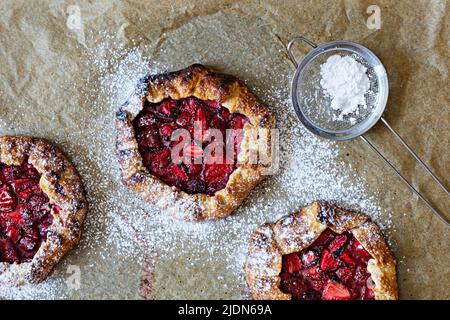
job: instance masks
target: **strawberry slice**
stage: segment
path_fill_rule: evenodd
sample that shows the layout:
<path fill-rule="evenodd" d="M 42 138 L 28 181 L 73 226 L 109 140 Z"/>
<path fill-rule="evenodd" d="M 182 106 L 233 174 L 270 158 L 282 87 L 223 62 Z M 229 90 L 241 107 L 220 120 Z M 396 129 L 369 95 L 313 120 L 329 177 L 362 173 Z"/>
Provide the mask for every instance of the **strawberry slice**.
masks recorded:
<path fill-rule="evenodd" d="M 193 97 L 188 97 L 182 101 L 182 109 L 186 111 L 191 114 L 193 114 L 196 110 L 201 104 L 201 103 L 197 98 Z"/>
<path fill-rule="evenodd" d="M 327 228 L 328 229 L 324 230 L 316 240 L 314 243 L 315 246 L 320 250 L 324 249 L 328 244 L 334 237 L 331 230 Z"/>
<path fill-rule="evenodd" d="M 304 280 L 302 278 L 294 276 L 281 281 L 281 286 L 282 290 L 286 292 L 290 292 L 293 296 L 294 299 L 300 299 L 302 298 L 304 293 L 307 291 L 308 287 Z"/>
<path fill-rule="evenodd" d="M 154 153 L 152 152 L 145 152 L 142 157 L 143 158 L 143 162 L 144 166 L 149 167 L 153 161 L 154 157 Z"/>
<path fill-rule="evenodd" d="M 294 253 L 287 255 L 283 256 L 283 266 L 288 273 L 293 273 L 299 271 L 302 267 L 302 263 L 299 257 L 296 253 Z"/>
<path fill-rule="evenodd" d="M 176 127 L 176 125 L 172 123 L 173 124 L 164 124 L 159 128 L 159 132 L 160 134 L 162 139 L 166 141 L 170 141 L 173 132 Z"/>
<path fill-rule="evenodd" d="M 352 252 L 352 256 L 358 260 L 359 261 L 365 263 L 372 257 L 356 239 L 353 239 L 353 241 L 351 241 L 348 247 L 351 252 Z"/>
<path fill-rule="evenodd" d="M 20 236 L 19 229 L 18 231 L 17 226 L 11 224 L 7 226 L 5 230 L 7 237 L 9 237 L 12 242 L 15 243 L 19 240 Z"/>
<path fill-rule="evenodd" d="M 232 164 L 205 164 L 203 173 L 205 182 L 209 183 L 207 184 L 212 184 L 220 182 L 228 178 L 228 176 L 232 173 L 234 169 L 234 165 Z"/>
<path fill-rule="evenodd" d="M 375 294 L 373 290 L 373 289 L 366 288 L 364 294 L 364 298 L 367 300 L 373 300 L 375 298 Z"/>
<path fill-rule="evenodd" d="M 343 250 L 345 244 L 347 240 L 347 237 L 344 235 L 338 235 L 332 240 L 329 246 L 329 251 L 336 257 L 338 257 Z"/>
<path fill-rule="evenodd" d="M 162 142 L 158 131 L 155 127 L 151 126 L 146 128 L 138 134 L 137 138 L 138 138 L 139 145 L 145 148 L 157 148 L 162 146 Z"/>
<path fill-rule="evenodd" d="M 222 133 L 224 139 L 225 136 L 225 132 L 227 125 L 226 121 L 223 119 L 217 116 L 216 116 L 212 118 L 210 124 L 210 128 L 220 130 Z"/>
<path fill-rule="evenodd" d="M 10 186 L 5 184 L 1 187 L 0 192 L 0 212 L 10 212 L 14 210 L 16 206 L 16 198 L 13 193 Z"/>
<path fill-rule="evenodd" d="M 305 266 L 309 266 L 317 262 L 318 258 L 318 254 L 313 250 L 309 250 L 307 251 L 301 255 L 301 258 Z"/>
<path fill-rule="evenodd" d="M 321 292 L 327 280 L 327 278 L 325 277 L 319 277 L 321 278 L 314 279 L 310 278 L 308 279 L 308 283 L 311 288 L 316 291 Z"/>
<path fill-rule="evenodd" d="M 192 178 L 193 178 L 200 174 L 200 173 L 202 170 L 203 169 L 202 164 L 197 164 L 193 161 L 195 161 L 195 159 L 191 159 L 191 162 L 187 164 L 185 162 L 186 169 L 187 167 L 188 175 Z"/>
<path fill-rule="evenodd" d="M 158 173 L 165 176 L 168 173 L 163 169 L 167 168 L 171 161 L 171 154 L 169 149 L 163 149 L 159 151 L 154 153 L 153 160 L 151 164 L 151 168 L 153 172 Z"/>
<path fill-rule="evenodd" d="M 40 175 L 37 171 L 33 166 L 33 165 L 29 163 L 25 163 L 23 166 L 23 171 L 25 176 L 35 181 L 39 180 L 40 176 Z"/>
<path fill-rule="evenodd" d="M 157 166 L 162 167 L 166 167 L 171 161 L 171 155 L 170 150 L 165 148 L 155 153 L 154 158 L 154 162 Z"/>
<path fill-rule="evenodd" d="M 213 100 L 203 100 L 202 102 L 208 107 L 212 108 L 210 109 L 216 110 L 220 108 L 221 108 L 221 104 L 217 101 Z"/>
<path fill-rule="evenodd" d="M 175 100 L 169 99 L 164 101 L 156 107 L 156 110 L 160 113 L 167 115 L 172 115 L 175 107 L 176 107 L 177 103 L 177 101 Z"/>
<path fill-rule="evenodd" d="M 336 269 L 339 265 L 340 263 L 328 250 L 324 250 L 320 261 L 320 268 L 324 271 L 330 271 Z"/>
<path fill-rule="evenodd" d="M 282 272 L 280 275 L 281 280 L 283 280 L 287 279 L 291 276 L 290 273 L 286 272 Z"/>
<path fill-rule="evenodd" d="M 4 178 L 7 182 L 11 181 L 17 178 L 20 178 L 21 170 L 16 166 L 6 166 L 2 168 L 2 174 Z"/>
<path fill-rule="evenodd" d="M 358 265 L 355 272 L 354 279 L 355 281 L 362 284 L 363 283 L 365 284 L 370 275 L 367 271 L 367 268 L 360 265 Z"/>
<path fill-rule="evenodd" d="M 327 300 L 348 300 L 352 297 L 351 296 L 350 292 L 345 285 L 335 282 L 329 280 L 326 284 L 322 293 L 322 299 Z"/>
<path fill-rule="evenodd" d="M 232 129 L 243 129 L 244 126 L 248 121 L 246 117 L 240 114 L 236 114 L 231 121 L 231 125 Z"/>
<path fill-rule="evenodd" d="M 36 181 L 32 179 L 25 178 L 23 179 L 15 179 L 11 184 L 14 188 L 16 193 L 18 194 L 21 199 L 27 199 L 31 194 L 36 192 L 40 192 L 40 188 L 38 186 Z"/>
<path fill-rule="evenodd" d="M 45 212 L 46 206 L 48 204 L 49 200 L 47 196 L 43 193 L 39 193 L 35 193 L 29 197 L 29 198 L 26 205 L 28 209 L 32 210 L 36 213 Z"/>
<path fill-rule="evenodd" d="M 38 226 L 38 231 L 41 238 L 46 239 L 48 231 L 49 230 L 51 225 L 52 225 L 53 219 L 52 215 L 48 214 L 41 222 Z M 58 207 L 54 206 L 53 208 L 56 213 L 60 212 L 59 211 L 59 207 L 57 210 L 56 208 Z"/>
<path fill-rule="evenodd" d="M 194 140 L 199 141 L 203 141 L 204 135 L 205 137 L 205 132 L 207 129 L 207 122 L 206 115 L 202 108 L 203 107 L 198 107 L 195 114 L 194 123 L 194 133 L 193 131 Z"/>
<path fill-rule="evenodd" d="M 316 291 L 321 291 L 327 279 L 326 275 L 322 273 L 320 269 L 316 266 L 312 266 L 311 268 L 305 269 L 301 271 L 300 272 L 309 286 L 311 288 Z"/>
<path fill-rule="evenodd" d="M 19 260 L 19 256 L 16 251 L 13 245 L 10 241 L 9 239 L 0 239 L 0 261 L 4 261 L 10 263 L 17 263 L 21 260 Z"/>
<path fill-rule="evenodd" d="M 320 270 L 316 267 L 318 266 L 312 266 L 312 267 L 302 270 L 301 273 L 305 278 L 309 278 L 311 279 L 318 280 L 322 278 L 322 274 Z"/>
<path fill-rule="evenodd" d="M 192 113 L 187 110 L 185 110 L 181 112 L 176 119 L 176 124 L 183 128 L 189 129 L 192 119 L 193 119 L 192 114 Z"/>
<path fill-rule="evenodd" d="M 18 211 L 17 209 L 11 212 L 9 212 L 7 217 L 10 222 L 16 224 L 24 224 L 26 221 L 27 220 L 22 217 L 24 216 L 23 211 L 24 207 L 21 207 Z"/>
<path fill-rule="evenodd" d="M 183 181 L 188 181 L 189 179 L 189 178 L 185 171 L 179 166 L 175 164 L 173 164 L 170 168 L 174 175 Z"/>
<path fill-rule="evenodd" d="M 229 121 L 232 119 L 232 113 L 226 108 L 222 108 L 221 111 L 220 116 L 221 114 L 221 116 L 224 120 Z"/>
<path fill-rule="evenodd" d="M 23 251 L 28 252 L 32 252 L 34 248 L 35 248 L 37 244 L 38 238 L 35 238 L 29 235 L 26 235 L 19 240 L 18 247 Z"/>
<path fill-rule="evenodd" d="M 354 277 L 355 273 L 355 269 L 354 267 L 350 267 L 344 266 L 342 267 L 341 267 L 335 272 L 336 274 L 342 282 L 346 283 Z"/>
<path fill-rule="evenodd" d="M 350 266 L 352 266 L 356 264 L 356 262 L 354 258 L 346 251 L 345 251 L 340 255 L 339 259 L 345 263 L 346 264 Z"/>

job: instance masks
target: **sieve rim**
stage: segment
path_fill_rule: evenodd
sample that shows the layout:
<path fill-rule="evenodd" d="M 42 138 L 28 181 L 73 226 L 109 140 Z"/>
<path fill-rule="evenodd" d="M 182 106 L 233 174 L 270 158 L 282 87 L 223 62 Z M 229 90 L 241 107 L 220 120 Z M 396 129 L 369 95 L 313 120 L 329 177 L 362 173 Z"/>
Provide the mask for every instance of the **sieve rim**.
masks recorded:
<path fill-rule="evenodd" d="M 299 119 L 308 130 L 317 135 L 332 140 L 349 140 L 361 136 L 369 130 L 378 122 L 386 108 L 389 90 L 389 84 L 386 70 L 378 57 L 369 49 L 358 43 L 350 41 L 333 41 L 318 46 L 306 54 L 298 64 L 291 83 L 291 97 L 294 109 Z M 379 91 L 377 95 L 377 100 L 371 113 L 362 121 L 344 130 L 332 130 L 320 127 L 316 124 L 305 114 L 300 106 L 298 99 L 298 89 L 299 79 L 306 67 L 318 56 L 327 52 L 334 51 L 343 51 L 341 50 L 349 51 L 358 55 L 362 58 L 374 69 L 374 73 L 377 78 Z"/>

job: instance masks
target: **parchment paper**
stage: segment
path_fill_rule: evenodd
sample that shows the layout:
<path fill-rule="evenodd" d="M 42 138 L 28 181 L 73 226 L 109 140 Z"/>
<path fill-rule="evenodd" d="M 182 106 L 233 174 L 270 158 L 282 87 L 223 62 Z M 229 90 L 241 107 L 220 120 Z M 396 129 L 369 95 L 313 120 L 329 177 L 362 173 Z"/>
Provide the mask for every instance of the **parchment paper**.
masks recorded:
<path fill-rule="evenodd" d="M 39 286 L 16 289 L 0 288 L 0 298 L 155 298 L 247 298 L 247 292 L 241 275 L 230 261 L 244 260 L 246 238 L 256 226 L 268 220 L 273 220 L 309 202 L 315 195 L 300 194 L 296 197 L 276 195 L 264 191 L 278 189 L 279 180 L 270 176 L 237 213 L 235 217 L 210 225 L 186 226 L 172 222 L 120 185 L 114 163 L 114 104 L 125 97 L 106 94 L 115 90 L 123 92 L 120 82 L 104 75 L 119 62 L 126 68 L 123 58 L 133 50 L 137 50 L 153 71 L 176 70 L 197 61 L 239 77 L 279 116 L 282 129 L 281 142 L 297 138 L 289 131 L 299 127 L 289 103 L 290 78 L 294 70 L 286 54 L 285 45 L 292 36 L 301 34 L 317 43 L 343 39 L 359 42 L 370 48 L 380 57 L 389 74 L 390 94 L 385 116 L 448 187 L 449 183 L 449 149 L 450 105 L 449 101 L 450 11 L 448 1 L 296 1 L 50 1 L 2 1 L 0 12 L 0 134 L 25 134 L 46 138 L 62 148 L 79 169 L 87 190 L 91 207 L 80 246 L 66 257 L 47 281 Z M 333 163 L 350 169 L 349 184 L 355 175 L 364 181 L 364 193 L 381 209 L 374 218 L 380 223 L 397 257 L 400 297 L 404 299 L 446 299 L 450 298 L 448 229 L 363 143 L 358 140 L 332 144 L 318 141 L 338 153 Z M 405 152 L 381 123 L 367 135 L 407 178 L 443 212 L 448 211 L 450 200 Z M 367 28 L 367 7 L 374 4 L 380 8 L 382 22 L 380 30 Z M 69 266 L 78 266 L 82 272 L 80 288 L 72 288 L 73 280 Z M 157 215 L 162 222 L 159 229 L 142 223 L 147 215 Z M 218 254 L 215 248 L 235 241 L 237 251 Z M 127 83 L 148 71 L 134 66 Z M 80 9 L 81 25 L 68 20 L 74 9 Z M 139 233 L 146 235 L 156 234 L 153 241 L 139 242 Z M 294 50 L 299 58 L 307 52 L 308 48 L 299 46 Z M 137 235 L 135 242 L 127 240 L 134 229 Z M 177 233 L 198 233 L 194 236 L 173 236 Z M 281 159 L 281 169 L 293 159 Z M 139 60 L 131 52 L 130 64 Z M 270 208 L 266 203 L 285 203 Z M 242 234 L 236 231 L 237 226 L 244 226 Z"/>

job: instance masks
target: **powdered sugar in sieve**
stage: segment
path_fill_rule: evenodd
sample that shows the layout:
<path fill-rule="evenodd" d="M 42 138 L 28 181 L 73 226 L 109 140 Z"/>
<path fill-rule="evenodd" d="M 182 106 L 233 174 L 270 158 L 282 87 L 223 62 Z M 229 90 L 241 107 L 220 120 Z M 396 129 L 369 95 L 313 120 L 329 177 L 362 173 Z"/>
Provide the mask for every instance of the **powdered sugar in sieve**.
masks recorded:
<path fill-rule="evenodd" d="M 317 126 L 328 130 L 335 131 L 345 130 L 361 122 L 371 114 L 376 104 L 379 91 L 379 84 L 376 76 L 374 70 L 368 62 L 359 55 L 351 51 L 342 49 L 340 50 L 330 50 L 317 56 L 306 66 L 299 79 L 297 95 L 300 107 L 304 112 L 306 117 Z M 324 78 L 321 71 L 329 59 L 334 56 L 345 57 L 350 57 L 365 68 L 370 87 L 364 95 L 364 103 L 359 104 L 357 108 L 348 112 L 340 108 L 333 107 L 333 97 L 324 89 L 323 82 Z"/>

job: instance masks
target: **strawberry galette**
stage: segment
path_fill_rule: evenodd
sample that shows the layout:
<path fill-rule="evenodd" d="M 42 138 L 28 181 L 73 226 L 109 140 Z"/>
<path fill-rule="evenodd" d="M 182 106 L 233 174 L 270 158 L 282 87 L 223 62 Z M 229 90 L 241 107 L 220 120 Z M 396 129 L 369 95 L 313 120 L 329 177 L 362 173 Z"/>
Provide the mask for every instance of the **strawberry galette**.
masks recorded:
<path fill-rule="evenodd" d="M 136 92 L 116 115 L 117 139 L 116 147 L 124 184 L 141 194 L 144 199 L 158 206 L 177 218 L 188 220 L 200 220 L 221 218 L 227 216 L 243 202 L 250 192 L 264 178 L 264 169 L 271 167 L 271 130 L 275 125 L 275 120 L 272 115 L 243 84 L 234 77 L 217 73 L 201 65 L 193 65 L 185 69 L 170 73 L 146 77 Z"/>
<path fill-rule="evenodd" d="M 87 205 L 81 181 L 74 167 L 59 150 L 43 140 L 27 137 L 0 136 L 0 283 L 11 285 L 19 285 L 25 283 L 37 283 L 45 279 L 58 261 L 79 242 L 82 224 L 87 211 Z"/>
<path fill-rule="evenodd" d="M 281 299 L 314 300 L 397 299 L 396 262 L 377 225 L 363 214 L 343 209 L 329 203 L 320 201 L 282 218 L 275 223 L 266 223 L 254 232 L 251 238 L 245 269 L 247 282 L 253 299 Z"/>

